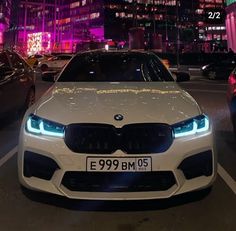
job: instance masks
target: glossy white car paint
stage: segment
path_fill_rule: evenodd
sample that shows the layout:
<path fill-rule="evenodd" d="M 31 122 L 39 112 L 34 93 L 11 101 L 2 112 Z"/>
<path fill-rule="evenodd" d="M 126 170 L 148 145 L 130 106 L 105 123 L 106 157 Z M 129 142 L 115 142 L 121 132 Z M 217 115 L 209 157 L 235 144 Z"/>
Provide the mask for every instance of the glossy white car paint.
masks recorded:
<path fill-rule="evenodd" d="M 37 68 L 42 69 L 45 65 L 45 70 L 42 71 L 46 71 L 50 70 L 54 71 L 57 71 L 62 70 L 64 66 L 68 63 L 73 56 L 74 55 L 60 55 L 53 57 L 48 60 L 46 60 L 40 61 Z"/>
<path fill-rule="evenodd" d="M 175 195 L 208 187 L 214 182 L 216 175 L 216 156 L 214 146 L 212 125 L 211 124 L 209 130 L 205 132 L 180 138 L 175 138 L 170 148 L 163 153 L 153 154 L 138 155 L 139 157 L 148 156 L 152 158 L 152 171 L 172 171 L 176 179 L 176 183 L 169 189 L 165 191 L 149 192 L 86 192 L 70 191 L 61 184 L 62 177 L 66 171 L 86 171 L 86 158 L 91 155 L 85 153 L 79 154 L 71 151 L 67 146 L 62 138 L 31 134 L 25 130 L 25 124 L 29 114 L 33 114 L 46 119 L 66 125 L 73 123 L 100 123 L 111 124 L 119 128 L 126 124 L 139 123 L 165 123 L 171 125 L 194 117 L 203 113 L 194 99 L 174 82 L 170 82 L 108 83 L 67 83 L 57 82 L 37 103 L 27 111 L 23 120 L 20 136 L 18 158 L 18 170 L 20 183 L 30 189 L 48 192 L 72 198 L 83 199 L 124 200 L 167 198 Z M 61 167 L 55 173 L 50 181 L 43 180 L 35 177 L 28 178 L 23 176 L 23 163 L 24 153 L 26 150 L 38 153 L 52 158 Z M 189 180 L 184 177 L 183 172 L 177 167 L 185 158 L 210 149 L 213 153 L 213 172 L 211 176 L 202 176 Z M 112 154 L 101 156 L 105 157 L 125 157 L 129 156 L 120 150 L 118 150 Z M 114 114 L 122 114 L 125 118 L 121 121 L 114 121 Z M 93 154 L 94 157 L 100 156 Z"/>

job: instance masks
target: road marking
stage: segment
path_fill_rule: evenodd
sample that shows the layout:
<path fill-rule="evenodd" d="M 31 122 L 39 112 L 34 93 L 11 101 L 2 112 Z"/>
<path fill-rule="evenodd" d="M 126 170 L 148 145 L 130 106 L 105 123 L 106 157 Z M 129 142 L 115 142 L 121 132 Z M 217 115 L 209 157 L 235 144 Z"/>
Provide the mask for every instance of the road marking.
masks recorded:
<path fill-rule="evenodd" d="M 15 147 L 5 155 L 4 156 L 1 160 L 0 158 L 0 168 L 2 166 L 10 159 L 17 153 L 18 147 L 17 146 Z"/>
<path fill-rule="evenodd" d="M 236 193 L 236 181 L 234 181 L 234 180 L 227 172 L 219 163 L 218 165 L 218 169 L 217 171 L 220 176 L 230 188 L 234 193 L 235 195 Z"/>
<path fill-rule="evenodd" d="M 236 193 L 236 181 L 234 181 L 234 180 L 220 164 L 218 164 L 218 169 L 217 171 L 220 176 L 229 187 L 234 193 L 235 195 Z M 5 155 L 4 156 L 1 160 L 0 158 L 0 167 L 1 167 L 10 159 L 16 154 L 18 150 L 18 146 L 15 147 Z"/>

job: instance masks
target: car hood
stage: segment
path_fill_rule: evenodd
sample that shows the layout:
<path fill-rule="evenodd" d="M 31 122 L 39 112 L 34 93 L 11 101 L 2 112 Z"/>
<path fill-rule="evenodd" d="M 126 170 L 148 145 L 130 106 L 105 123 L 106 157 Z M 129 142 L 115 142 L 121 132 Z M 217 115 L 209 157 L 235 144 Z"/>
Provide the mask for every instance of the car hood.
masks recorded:
<path fill-rule="evenodd" d="M 201 110 L 196 102 L 188 93 L 183 90 L 174 82 L 164 82 L 110 83 L 67 83 L 57 82 L 36 104 L 34 113 L 41 117 L 67 125 L 71 123 L 101 123 L 112 124 L 117 127 L 121 127 L 126 124 L 135 123 L 159 123 L 173 124 L 193 117 L 200 114 Z M 121 114 L 125 118 L 121 121 L 116 121 L 113 116 L 117 114 Z"/>

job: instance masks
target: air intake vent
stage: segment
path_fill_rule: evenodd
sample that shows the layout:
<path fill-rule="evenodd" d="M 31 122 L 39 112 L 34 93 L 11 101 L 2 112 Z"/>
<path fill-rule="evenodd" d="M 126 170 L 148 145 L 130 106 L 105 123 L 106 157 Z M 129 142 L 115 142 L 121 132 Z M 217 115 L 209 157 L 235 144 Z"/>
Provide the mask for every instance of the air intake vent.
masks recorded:
<path fill-rule="evenodd" d="M 72 191 L 100 192 L 131 192 L 154 191 L 163 191 L 167 190 L 173 186 L 176 182 L 173 173 L 168 171 L 158 172 L 136 173 L 127 173 L 122 172 L 110 173 L 106 172 L 106 173 L 77 172 L 66 172 L 63 178 L 62 183 L 65 187 Z"/>

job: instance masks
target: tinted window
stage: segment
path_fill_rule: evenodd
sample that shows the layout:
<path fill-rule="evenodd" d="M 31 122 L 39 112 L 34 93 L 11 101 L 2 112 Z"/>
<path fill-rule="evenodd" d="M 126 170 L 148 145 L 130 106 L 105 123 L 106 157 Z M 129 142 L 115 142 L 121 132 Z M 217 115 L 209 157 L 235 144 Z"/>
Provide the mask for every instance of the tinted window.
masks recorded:
<path fill-rule="evenodd" d="M 10 65 L 7 57 L 5 53 L 0 53 L 0 68 L 2 66 L 6 67 L 10 67 Z"/>
<path fill-rule="evenodd" d="M 24 68 L 24 66 L 23 62 L 17 54 L 13 53 L 12 52 L 9 56 L 11 60 L 13 68 Z"/>
<path fill-rule="evenodd" d="M 66 68 L 61 75 L 58 81 L 63 82 L 84 82 L 99 81 L 115 82 L 136 81 L 140 82 L 145 81 L 173 81 L 172 77 L 165 67 L 155 55 L 142 53 L 132 53 L 111 52 L 107 53 L 90 53 L 78 55 L 74 57 Z"/>
<path fill-rule="evenodd" d="M 6 72 L 10 70 L 11 69 L 10 64 L 8 60 L 7 55 L 4 53 L 0 53 L 0 82 L 5 79 L 6 75 Z"/>

